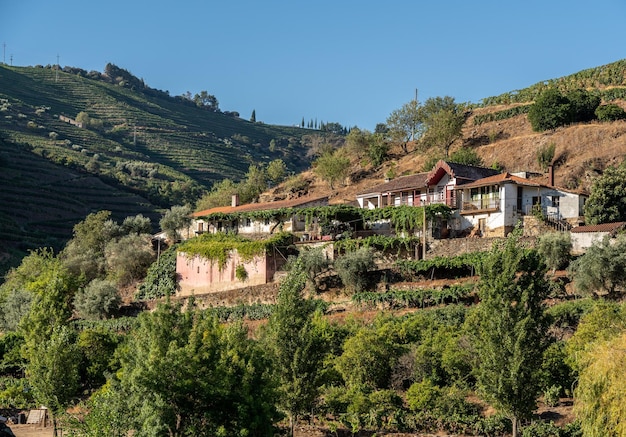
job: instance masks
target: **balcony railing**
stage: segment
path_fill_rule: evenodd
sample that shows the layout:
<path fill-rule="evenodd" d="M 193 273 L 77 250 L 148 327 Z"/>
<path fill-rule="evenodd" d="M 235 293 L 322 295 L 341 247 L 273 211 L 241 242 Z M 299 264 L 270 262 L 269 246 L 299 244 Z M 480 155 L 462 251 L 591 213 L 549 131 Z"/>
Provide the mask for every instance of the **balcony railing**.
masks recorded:
<path fill-rule="evenodd" d="M 466 202 L 463 202 L 461 212 L 468 213 L 489 210 L 491 211 L 500 209 L 500 198 L 485 198 L 483 199 L 474 200 Z"/>

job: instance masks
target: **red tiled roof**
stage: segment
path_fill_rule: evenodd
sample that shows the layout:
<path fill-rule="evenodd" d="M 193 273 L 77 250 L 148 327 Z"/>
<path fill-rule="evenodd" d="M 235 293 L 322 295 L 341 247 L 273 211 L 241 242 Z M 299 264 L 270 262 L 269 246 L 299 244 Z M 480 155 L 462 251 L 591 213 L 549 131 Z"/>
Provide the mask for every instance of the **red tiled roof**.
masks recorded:
<path fill-rule="evenodd" d="M 507 183 L 508 182 L 518 184 L 518 185 L 533 186 L 539 187 L 544 185 L 525 178 L 509 174 L 508 172 L 504 172 L 499 174 L 483 178 L 470 183 L 457 187 L 461 189 L 466 188 L 472 188 L 503 183 Z"/>
<path fill-rule="evenodd" d="M 450 177 L 457 179 L 457 185 L 462 185 L 464 180 L 470 181 L 474 181 L 497 174 L 496 170 L 490 168 L 474 166 L 440 160 L 428 174 L 425 182 L 429 185 L 435 185 L 446 173 L 450 175 Z"/>
<path fill-rule="evenodd" d="M 252 203 L 234 207 L 232 206 L 225 206 L 212 208 L 196 212 L 191 215 L 194 217 L 202 217 L 217 213 L 230 214 L 228 213 L 255 211 L 267 210 L 294 207 L 303 207 L 310 203 L 318 202 L 328 200 L 328 196 L 324 196 L 320 197 L 305 197 L 271 202 L 257 203 Z"/>
<path fill-rule="evenodd" d="M 580 226 L 576 227 L 571 230 L 572 233 L 602 232 L 606 232 L 611 233 L 618 231 L 626 227 L 626 222 L 615 222 L 611 223 L 605 223 L 596 225 L 592 225 Z"/>
<path fill-rule="evenodd" d="M 396 178 L 384 183 L 376 185 L 357 194 L 357 196 L 365 195 L 366 194 L 394 192 L 408 189 L 425 188 L 426 186 L 426 177 L 428 173 L 419 173 L 412 175 L 404 176 Z"/>

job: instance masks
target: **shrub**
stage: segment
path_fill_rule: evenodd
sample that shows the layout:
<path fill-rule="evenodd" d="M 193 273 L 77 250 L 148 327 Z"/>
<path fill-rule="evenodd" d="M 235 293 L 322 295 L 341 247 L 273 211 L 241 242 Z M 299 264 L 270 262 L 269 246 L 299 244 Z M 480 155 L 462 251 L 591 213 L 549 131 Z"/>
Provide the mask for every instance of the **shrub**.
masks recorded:
<path fill-rule="evenodd" d="M 544 400 L 545 404 L 551 407 L 554 407 L 558 405 L 561 391 L 562 391 L 562 387 L 558 385 L 553 385 L 549 387 L 544 391 Z"/>
<path fill-rule="evenodd" d="M 248 273 L 246 270 L 244 265 L 240 264 L 236 266 L 235 272 L 235 276 L 239 281 L 244 282 L 248 279 Z"/>
<path fill-rule="evenodd" d="M 86 319 L 105 319 L 114 313 L 118 308 L 121 302 L 120 296 L 116 287 L 112 282 L 106 280 L 96 279 L 91 282 L 83 289 L 78 292 L 74 298 L 74 307 L 81 318 Z"/>
<path fill-rule="evenodd" d="M 438 399 L 442 396 L 441 389 L 437 386 L 429 379 L 425 379 L 420 382 L 413 383 L 406 393 L 406 397 L 409 408 L 413 411 L 435 410 Z"/>
<path fill-rule="evenodd" d="M 529 425 L 524 427 L 522 431 L 522 437 L 562 437 L 562 428 L 556 426 L 553 422 L 535 421 Z"/>
<path fill-rule="evenodd" d="M 537 151 L 537 160 L 542 170 L 546 171 L 552 162 L 554 158 L 556 146 L 555 143 L 551 143 L 544 145 Z"/>
<path fill-rule="evenodd" d="M 595 114 L 599 121 L 613 121 L 626 119 L 626 111 L 619 106 L 615 104 L 608 104 L 600 106 L 595 110 Z"/>
<path fill-rule="evenodd" d="M 355 251 L 346 253 L 336 260 L 334 264 L 335 270 L 345 286 L 352 289 L 356 292 L 363 290 L 367 284 L 367 280 L 366 273 L 375 267 L 374 256 L 373 251 L 369 248 L 360 248 Z"/>
<path fill-rule="evenodd" d="M 555 232 L 551 232 L 543 235 L 539 238 L 537 250 L 542 257 L 543 257 L 547 267 L 553 270 L 561 269 L 567 267 L 570 259 L 570 253 L 572 245 L 569 233 Z"/>

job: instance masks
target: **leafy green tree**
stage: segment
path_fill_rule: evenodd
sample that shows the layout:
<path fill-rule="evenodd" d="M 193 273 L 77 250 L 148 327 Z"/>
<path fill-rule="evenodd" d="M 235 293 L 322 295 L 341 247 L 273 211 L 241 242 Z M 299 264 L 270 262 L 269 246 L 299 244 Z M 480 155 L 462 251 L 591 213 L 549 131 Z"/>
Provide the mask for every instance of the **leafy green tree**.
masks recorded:
<path fill-rule="evenodd" d="M 94 278 L 103 276 L 106 270 L 106 266 L 104 254 L 105 248 L 108 243 L 114 239 L 122 235 L 122 230 L 120 226 L 111 219 L 111 212 L 103 210 L 98 212 L 89 214 L 84 220 L 74 226 L 72 239 L 66 245 L 60 255 L 63 262 L 73 275 L 78 277 L 81 276 L 88 282 Z"/>
<path fill-rule="evenodd" d="M 350 159 L 340 150 L 332 152 L 326 152 L 317 159 L 314 163 L 314 171 L 317 175 L 328 183 L 331 190 L 334 189 L 335 183 L 339 181 L 343 181 L 348 175 L 350 164 Z"/>
<path fill-rule="evenodd" d="M 345 148 L 347 152 L 353 156 L 360 158 L 364 156 L 367 152 L 369 147 L 370 141 L 370 133 L 366 130 L 362 130 L 356 127 L 350 131 L 346 137 L 345 142 Z"/>
<path fill-rule="evenodd" d="M 213 184 L 211 190 L 199 199 L 196 205 L 196 210 L 203 210 L 221 206 L 226 206 L 231 204 L 232 199 L 232 195 L 237 194 L 239 189 L 238 184 L 227 178 Z"/>
<path fill-rule="evenodd" d="M 626 285 L 626 278 L 624 274 L 626 267 L 626 236 L 620 235 L 615 241 L 611 241 L 608 237 L 601 241 L 597 242 L 587 249 L 586 253 L 573 261 L 568 270 L 568 274 L 572 279 L 576 291 L 583 295 L 606 295 L 612 298 L 620 296 Z"/>
<path fill-rule="evenodd" d="M 593 182 L 590 195 L 584 206 L 585 221 L 589 224 L 597 224 L 614 222 L 626 220 L 626 165 L 621 165 L 617 167 L 608 167 L 601 176 L 598 176 Z"/>
<path fill-rule="evenodd" d="M 538 240 L 537 251 L 543 258 L 548 268 L 552 269 L 553 271 L 564 268 L 568 265 L 571 255 L 570 254 L 572 246 L 570 234 L 561 232 L 550 232 L 540 236 Z"/>
<path fill-rule="evenodd" d="M 425 131 L 422 142 L 427 148 L 434 147 L 441 149 L 444 153 L 446 158 L 448 157 L 450 148 L 454 141 L 461 137 L 462 133 L 462 128 L 465 121 L 465 113 L 460 105 L 453 104 L 443 106 L 438 111 L 429 113 L 422 115 L 424 117 Z M 438 107 L 435 103 L 433 106 Z"/>
<path fill-rule="evenodd" d="M 118 284 L 122 286 L 130 284 L 145 277 L 147 270 L 154 260 L 155 256 L 154 252 L 152 248 L 150 236 L 146 234 L 130 234 L 110 242 L 106 247 L 105 252 L 105 256 L 108 274 L 109 277 L 115 279 Z"/>
<path fill-rule="evenodd" d="M 334 268 L 345 286 L 350 288 L 356 292 L 363 290 L 367 284 L 367 278 L 366 273 L 375 268 L 374 252 L 369 248 L 363 247 L 351 252 L 346 253 L 334 261 Z"/>
<path fill-rule="evenodd" d="M 450 154 L 448 161 L 467 165 L 478 166 L 483 166 L 484 164 L 482 158 L 479 157 L 475 150 L 469 147 L 463 147 L 459 149 Z"/>
<path fill-rule="evenodd" d="M 253 108 L 252 114 L 251 112 L 250 122 L 255 123 L 256 123 L 256 112 Z"/>
<path fill-rule="evenodd" d="M 624 390 L 626 384 L 626 331 L 606 342 L 596 343 L 585 357 L 585 365 L 580 374 L 578 385 L 575 391 L 574 413 L 581 424 L 581 428 L 585 436 L 595 437 L 608 436 L 621 436 L 626 435 L 626 394 Z"/>
<path fill-rule="evenodd" d="M 139 285 L 136 298 L 141 299 L 153 299 L 162 297 L 175 295 L 177 288 L 176 258 L 177 254 L 177 246 L 173 245 L 163 252 L 149 267 L 143 282 Z"/>
<path fill-rule="evenodd" d="M 577 89 L 571 91 L 566 94 L 567 99 L 569 100 L 572 114 L 571 122 L 586 122 L 596 119 L 595 111 L 599 107 L 601 100 L 599 96 L 595 95 L 584 89 Z"/>
<path fill-rule="evenodd" d="M 304 270 L 307 274 L 308 280 L 315 290 L 317 290 L 317 278 L 323 273 L 327 272 L 331 266 L 331 262 L 325 254 L 322 248 L 314 248 L 310 249 L 305 249 L 299 253 L 299 258 Z"/>
<path fill-rule="evenodd" d="M 274 184 L 278 184 L 284 180 L 287 173 L 287 167 L 282 159 L 275 159 L 268 164 L 266 171 L 268 179 Z"/>
<path fill-rule="evenodd" d="M 96 320 L 108 318 L 117 311 L 121 302 L 121 298 L 117 289 L 114 283 L 106 280 L 95 279 L 83 289 L 78 291 L 74 297 L 74 307 L 80 317 L 84 319 Z"/>
<path fill-rule="evenodd" d="M 415 141 L 420 138 L 423 132 L 423 118 L 420 112 L 420 106 L 418 101 L 415 99 L 401 106 L 403 107 L 395 110 L 387 117 L 386 124 L 388 128 L 388 133 L 393 142 L 401 147 L 404 153 L 408 153 L 408 141 Z"/>
<path fill-rule="evenodd" d="M 122 340 L 121 334 L 114 333 L 103 329 L 85 329 L 78 334 L 77 345 L 80 351 L 82 357 L 81 364 L 81 372 L 85 386 L 92 389 L 100 387 L 106 383 L 106 375 L 111 373 L 117 370 L 114 352 Z"/>
<path fill-rule="evenodd" d="M 379 332 L 374 328 L 361 328 L 344 342 L 342 354 L 336 359 L 336 365 L 348 387 L 360 390 L 384 389 L 389 387 L 392 370 L 403 349 L 394 343 L 391 339 Z"/>
<path fill-rule="evenodd" d="M 614 104 L 607 104 L 596 107 L 595 114 L 598 120 L 604 122 L 609 121 L 613 121 L 622 120 L 626 119 L 626 111 L 618 105 Z"/>
<path fill-rule="evenodd" d="M 528 118 L 534 131 L 543 131 L 553 129 L 568 124 L 572 119 L 572 109 L 569 101 L 557 88 L 550 88 L 540 94 L 530 108 L 528 114 Z"/>
<path fill-rule="evenodd" d="M 189 227 L 192 221 L 191 214 L 191 209 L 187 206 L 175 205 L 165 212 L 159 223 L 161 228 L 166 234 L 169 239 L 173 241 L 177 241 L 181 238 L 180 231 Z"/>
<path fill-rule="evenodd" d="M 139 215 L 126 217 L 123 221 L 121 225 L 121 231 L 124 235 L 133 234 L 151 234 L 152 232 L 151 220 L 147 217 L 145 217 L 141 214 L 137 214 Z"/>
<path fill-rule="evenodd" d="M 379 134 L 372 134 L 371 137 L 369 146 L 367 150 L 368 156 L 372 165 L 376 167 L 379 166 L 387 160 L 390 146 L 383 135 Z"/>
<path fill-rule="evenodd" d="M 219 112 L 219 104 L 217 99 L 214 95 L 210 95 L 207 91 L 204 90 L 197 94 L 194 95 L 193 100 L 196 104 L 199 107 L 207 109 L 213 112 Z"/>
<path fill-rule="evenodd" d="M 290 435 L 293 436 L 294 427 L 300 415 L 310 411 L 319 393 L 321 382 L 321 365 L 326 351 L 321 338 L 317 335 L 313 320 L 315 305 L 312 301 L 304 299 L 302 295 L 307 279 L 303 261 L 298 258 L 285 279 L 281 282 L 276 306 L 270 317 L 264 339 L 264 343 L 273 363 L 273 367 L 278 383 L 278 407 L 288 415 L 290 423 Z"/>
<path fill-rule="evenodd" d="M 519 420 L 530 416 L 535 407 L 540 388 L 540 369 L 544 350 L 548 344 L 547 332 L 549 325 L 545 312 L 544 300 L 549 293 L 549 285 L 545 278 L 545 266 L 537 252 L 523 248 L 518 241 L 517 233 L 513 233 L 506 241 L 503 247 L 494 247 L 479 268 L 480 279 L 479 288 L 480 303 L 478 308 L 476 346 L 478 360 L 476 370 L 479 389 L 496 408 L 510 417 L 513 424 L 513 437 L 517 436 Z"/>
<path fill-rule="evenodd" d="M 239 184 L 238 193 L 239 191 L 240 200 L 242 204 L 253 202 L 261 193 L 267 189 L 267 174 L 264 168 L 260 165 L 251 164 L 246 175 L 246 179 Z"/>
<path fill-rule="evenodd" d="M 64 412 L 78 392 L 80 380 L 79 372 L 80 358 L 80 353 L 75 341 L 75 334 L 68 326 L 56 326 L 49 337 L 41 338 L 33 345 L 29 358 L 26 370 L 27 377 L 32 388 L 37 402 L 49 408 L 52 413 L 54 436 L 57 436 L 57 417 Z"/>
<path fill-rule="evenodd" d="M 142 314 L 137 328 L 129 334 L 126 345 L 119 350 L 120 371 L 113 375 L 106 387 L 109 393 L 101 392 L 92 412 L 93 434 L 104 435 L 102 417 L 118 410 L 126 411 L 125 418 L 115 425 L 125 435 L 130 432 L 137 436 L 163 435 L 180 436 L 244 436 L 271 436 L 273 423 L 277 416 L 274 406 L 274 392 L 267 370 L 269 365 L 260 349 L 247 335 L 247 330 L 240 324 L 223 326 L 210 314 L 197 311 L 180 312 L 179 308 L 168 305 L 158 307 L 156 311 Z"/>

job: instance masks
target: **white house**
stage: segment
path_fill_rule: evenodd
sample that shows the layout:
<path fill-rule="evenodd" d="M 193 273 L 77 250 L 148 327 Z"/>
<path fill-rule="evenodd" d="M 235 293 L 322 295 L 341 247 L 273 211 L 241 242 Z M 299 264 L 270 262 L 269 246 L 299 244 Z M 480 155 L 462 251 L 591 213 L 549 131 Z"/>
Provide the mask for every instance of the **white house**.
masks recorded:
<path fill-rule="evenodd" d="M 270 202 L 239 205 L 237 197 L 233 195 L 232 206 L 217 207 L 193 213 L 190 236 L 195 236 L 207 232 L 213 233 L 230 231 L 249 236 L 263 236 L 272 234 L 279 231 L 294 232 L 303 232 L 309 230 L 315 232 L 315 223 L 306 223 L 304 216 L 297 214 L 297 209 L 301 208 L 328 205 L 328 197 L 302 197 L 294 199 Z M 291 214 L 278 220 L 271 218 L 262 218 L 260 212 L 280 209 L 293 210 Z M 249 217 L 245 217 L 246 213 L 250 213 Z M 259 218 L 254 218 L 255 214 Z"/>
<path fill-rule="evenodd" d="M 550 222 L 568 229 L 582 221 L 584 201 L 588 198 L 586 194 L 543 184 L 529 179 L 505 172 L 494 176 L 483 178 L 456 188 L 460 201 L 458 212 L 450 225 L 455 231 L 462 232 L 471 229 L 478 231 L 480 235 L 493 237 L 498 236 L 505 236 L 512 231 L 524 215 L 540 214 Z"/>
<path fill-rule="evenodd" d="M 426 193 L 426 178 L 429 173 L 419 173 L 417 174 L 399 177 L 374 186 L 357 194 L 356 197 L 360 208 L 371 209 L 380 208 L 388 206 L 413 205 L 420 206 L 422 195 Z"/>

